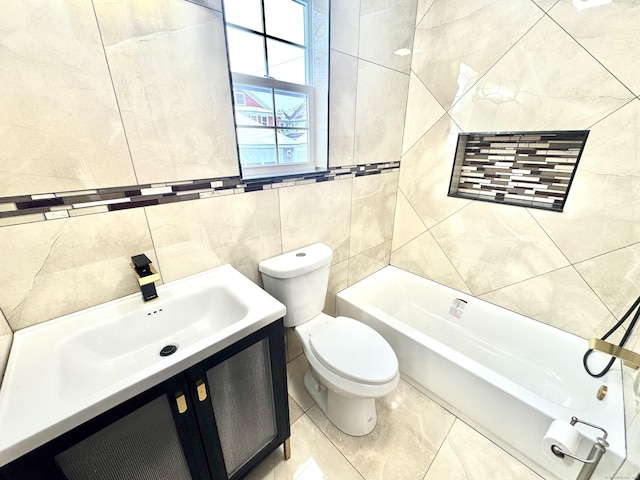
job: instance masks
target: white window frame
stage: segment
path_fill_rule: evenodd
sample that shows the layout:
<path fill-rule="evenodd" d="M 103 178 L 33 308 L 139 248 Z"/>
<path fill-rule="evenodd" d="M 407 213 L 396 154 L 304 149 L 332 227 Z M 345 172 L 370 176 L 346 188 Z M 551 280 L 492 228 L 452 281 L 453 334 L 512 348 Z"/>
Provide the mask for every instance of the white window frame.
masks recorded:
<path fill-rule="evenodd" d="M 315 163 L 312 155 L 315 150 L 314 135 L 312 135 L 313 127 L 313 86 L 294 84 L 277 80 L 272 78 L 264 78 L 234 73 L 232 76 L 234 85 L 247 85 L 270 89 L 274 92 L 279 90 L 305 94 L 307 99 L 307 127 L 294 127 L 288 126 L 284 127 L 277 125 L 277 113 L 275 109 L 275 101 L 273 101 L 274 107 L 273 117 L 274 125 L 250 126 L 237 125 L 236 129 L 266 129 L 275 131 L 282 130 L 307 130 L 307 162 L 271 165 L 256 165 L 248 166 L 240 164 L 243 178 L 258 178 L 309 172 L 315 170 Z M 278 151 L 278 145 L 276 140 L 275 150 Z M 238 153 L 240 159 L 240 149 Z"/>
<path fill-rule="evenodd" d="M 271 177 L 307 173 L 317 171 L 320 163 L 320 170 L 326 170 L 328 158 L 316 159 L 316 129 L 318 128 L 314 102 L 314 97 L 316 93 L 314 86 L 310 84 L 313 77 L 313 43 L 312 20 L 313 8 L 310 0 L 291 0 L 305 6 L 305 75 L 307 80 L 305 85 L 283 81 L 268 76 L 268 59 L 267 40 L 271 39 L 300 47 L 300 45 L 266 33 L 265 18 L 263 13 L 262 20 L 263 32 L 256 31 L 225 21 L 225 26 L 245 31 L 262 37 L 264 50 L 265 69 L 267 76 L 261 77 L 235 72 L 231 72 L 233 94 L 232 94 L 238 153 L 238 159 L 242 178 L 247 179 Z M 245 85 L 271 89 L 273 93 L 277 90 L 302 93 L 307 97 L 306 127 L 290 127 L 278 126 L 276 106 L 273 101 L 273 125 L 254 126 L 238 125 L 235 97 L 236 93 L 235 85 Z M 242 165 L 238 130 L 251 128 L 265 128 L 273 131 L 294 129 L 307 131 L 307 162 L 301 163 L 295 163 L 260 165 Z M 279 151 L 276 134 L 276 156 Z M 264 13 L 264 0 L 261 2 Z"/>

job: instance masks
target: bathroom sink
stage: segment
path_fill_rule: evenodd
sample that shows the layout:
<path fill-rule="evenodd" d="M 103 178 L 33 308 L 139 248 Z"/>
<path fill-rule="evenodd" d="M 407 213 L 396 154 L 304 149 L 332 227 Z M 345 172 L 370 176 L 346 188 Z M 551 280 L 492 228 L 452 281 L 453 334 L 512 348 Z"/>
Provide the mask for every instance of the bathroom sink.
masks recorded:
<path fill-rule="evenodd" d="M 228 264 L 209 271 L 157 287 L 158 299 L 145 303 L 138 293 L 78 312 L 16 332 L 0 394 L 0 466 L 147 389 L 179 373 L 283 316 L 285 312 L 284 306 Z"/>
<path fill-rule="evenodd" d="M 72 397 L 94 393 L 118 380 L 123 373 L 139 370 L 162 361 L 162 356 L 170 356 L 236 324 L 247 316 L 250 307 L 225 283 L 209 286 L 177 298 L 165 299 L 166 293 L 156 303 L 151 301 L 145 309 L 107 317 L 102 321 L 85 328 L 59 342 L 55 349 L 54 359 L 57 363 L 55 387 L 61 397 Z"/>

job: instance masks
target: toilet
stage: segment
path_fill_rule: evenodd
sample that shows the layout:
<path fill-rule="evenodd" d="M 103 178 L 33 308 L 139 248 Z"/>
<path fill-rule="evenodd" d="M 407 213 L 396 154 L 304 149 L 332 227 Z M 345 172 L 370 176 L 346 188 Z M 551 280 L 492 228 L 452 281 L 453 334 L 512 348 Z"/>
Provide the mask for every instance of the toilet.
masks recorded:
<path fill-rule="evenodd" d="M 347 317 L 333 317 L 322 313 L 328 284 L 330 266 L 333 253 L 330 247 L 320 242 L 309 246 L 262 261 L 259 266 L 265 290 L 286 306 L 285 327 L 292 327 L 301 343 L 310 367 L 304 377 L 305 388 L 318 406 L 332 423 L 343 432 L 353 436 L 367 435 L 374 429 L 377 419 L 375 399 L 391 393 L 399 381 L 398 360 L 392 348 L 380 334 L 365 324 Z"/>

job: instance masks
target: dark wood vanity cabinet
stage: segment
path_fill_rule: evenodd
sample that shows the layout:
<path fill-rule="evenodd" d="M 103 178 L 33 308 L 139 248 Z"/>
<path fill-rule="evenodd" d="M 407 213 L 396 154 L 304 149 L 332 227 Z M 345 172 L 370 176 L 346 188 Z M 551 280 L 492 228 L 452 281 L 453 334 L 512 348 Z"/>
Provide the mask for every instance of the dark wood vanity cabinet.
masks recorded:
<path fill-rule="evenodd" d="M 283 321 L 278 320 L 174 377 L 104 413 L 0 469 L 0 480 L 51 480 L 198 479 L 233 480 L 240 479 L 289 438 L 290 432 L 286 381 Z"/>

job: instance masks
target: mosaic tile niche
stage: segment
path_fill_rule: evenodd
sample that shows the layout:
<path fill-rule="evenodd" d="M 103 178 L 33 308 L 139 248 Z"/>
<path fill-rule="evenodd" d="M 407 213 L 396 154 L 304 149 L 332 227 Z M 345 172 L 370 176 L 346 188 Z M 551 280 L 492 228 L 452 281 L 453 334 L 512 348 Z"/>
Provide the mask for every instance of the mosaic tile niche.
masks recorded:
<path fill-rule="evenodd" d="M 568 193 L 588 136 L 589 131 L 578 131 L 466 133 L 459 134 L 449 190 L 449 196 L 543 209 L 561 212 L 564 207 Z"/>

